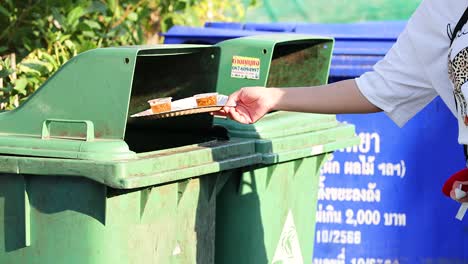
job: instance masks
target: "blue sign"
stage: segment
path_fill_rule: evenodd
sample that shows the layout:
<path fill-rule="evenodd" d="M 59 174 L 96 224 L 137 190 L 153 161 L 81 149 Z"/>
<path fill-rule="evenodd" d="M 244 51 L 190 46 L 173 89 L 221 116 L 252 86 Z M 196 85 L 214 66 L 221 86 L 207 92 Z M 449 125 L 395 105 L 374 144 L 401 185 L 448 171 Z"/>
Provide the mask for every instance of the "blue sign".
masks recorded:
<path fill-rule="evenodd" d="M 322 167 L 318 198 L 316 231 L 313 264 L 347 263 L 355 264 L 434 263 L 468 263 L 468 219 L 462 222 L 454 218 L 460 204 L 444 196 L 441 191 L 444 182 L 450 175 L 464 167 L 464 158 L 462 148 L 457 142 L 457 126 L 456 119 L 446 107 L 440 98 L 437 98 L 407 124 L 402 128 L 398 128 L 384 113 L 361 115 L 342 115 L 338 117 L 340 121 L 355 124 L 357 133 L 361 138 L 361 145 L 336 152 Z"/>

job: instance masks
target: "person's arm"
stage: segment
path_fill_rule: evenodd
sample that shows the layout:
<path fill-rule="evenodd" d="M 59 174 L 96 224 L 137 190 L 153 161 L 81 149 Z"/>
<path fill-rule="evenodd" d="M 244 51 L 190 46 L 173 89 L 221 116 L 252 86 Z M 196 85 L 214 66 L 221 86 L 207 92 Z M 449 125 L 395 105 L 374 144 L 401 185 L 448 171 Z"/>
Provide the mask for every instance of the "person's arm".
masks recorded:
<path fill-rule="evenodd" d="M 367 113 L 383 111 L 371 103 L 362 95 L 358 88 L 354 79 L 352 79 L 325 85 L 312 87 L 280 88 L 249 87 L 243 88 L 230 96 L 225 107 L 219 114 L 227 115 L 232 119 L 245 124 L 253 123 L 269 112 L 275 110 L 334 114 L 339 113 Z M 235 105 L 237 107 L 229 107 Z"/>
<path fill-rule="evenodd" d="M 278 99 L 272 110 L 278 110 L 332 114 L 345 113 L 363 113 L 380 112 L 381 110 L 366 99 L 359 90 L 354 79 L 352 79 L 321 86 L 297 88 L 274 88 L 276 91 Z"/>

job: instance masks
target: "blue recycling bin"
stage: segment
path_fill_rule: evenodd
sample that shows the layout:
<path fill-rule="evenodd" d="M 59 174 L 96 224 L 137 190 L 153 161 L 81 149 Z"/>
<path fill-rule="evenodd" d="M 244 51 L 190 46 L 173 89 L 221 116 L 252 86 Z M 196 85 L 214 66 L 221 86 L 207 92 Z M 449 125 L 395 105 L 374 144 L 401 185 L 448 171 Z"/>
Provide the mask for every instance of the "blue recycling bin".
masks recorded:
<path fill-rule="evenodd" d="M 211 28 L 226 29 L 243 30 L 244 28 L 244 24 L 236 22 L 206 22 L 204 26 L 206 28 Z"/>
<path fill-rule="evenodd" d="M 337 115 L 340 121 L 356 124 L 356 133 L 361 137 L 361 145 L 335 152 L 322 168 L 318 193 L 318 202 L 316 210 L 316 232 L 313 263 L 344 263 L 359 264 L 380 263 L 384 264 L 421 263 L 433 264 L 440 263 L 468 263 L 468 241 L 467 237 L 468 221 L 460 222 L 454 218 L 459 205 L 442 195 L 441 188 L 447 177 L 464 167 L 463 152 L 457 141 L 457 127 L 456 120 L 440 98 L 435 99 L 402 128 L 397 127 L 384 113 L 361 115 Z M 204 28 L 173 27 L 166 35 L 166 43 L 202 43 L 213 44 L 226 39 L 270 32 L 283 32 L 331 36 L 336 39 L 330 70 L 329 82 L 357 77 L 370 70 L 390 49 L 405 26 L 406 21 L 386 21 L 346 24 L 245 23 L 239 24 L 207 23 Z"/>
<path fill-rule="evenodd" d="M 262 31 L 273 32 L 286 32 L 284 33 L 296 32 L 297 23 L 245 23 L 244 28 L 244 30 Z"/>
<path fill-rule="evenodd" d="M 276 32 L 295 32 L 296 26 L 297 28 L 297 23 L 292 22 L 288 23 L 244 23 L 246 24 L 235 22 L 206 22 L 204 26 L 206 28 L 230 29 L 241 30 L 259 31 Z"/>
<path fill-rule="evenodd" d="M 263 34 L 268 32 L 249 31 L 241 29 L 234 29 L 216 28 L 218 27 L 210 28 L 212 27 L 205 28 L 182 26 L 173 26 L 164 35 L 164 44 L 215 44 L 222 41 L 235 38 L 254 35 Z"/>

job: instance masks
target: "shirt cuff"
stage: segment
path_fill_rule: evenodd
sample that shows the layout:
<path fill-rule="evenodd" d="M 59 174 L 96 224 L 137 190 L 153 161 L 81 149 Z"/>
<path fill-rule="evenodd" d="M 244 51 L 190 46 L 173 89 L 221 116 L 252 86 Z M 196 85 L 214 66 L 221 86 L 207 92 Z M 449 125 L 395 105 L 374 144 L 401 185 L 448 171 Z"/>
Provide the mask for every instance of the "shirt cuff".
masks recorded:
<path fill-rule="evenodd" d="M 375 87 L 365 78 L 366 74 L 365 74 L 360 77 L 355 78 L 356 83 L 359 90 L 366 99 L 371 103 L 377 107 L 383 110 L 386 115 L 397 125 L 400 127 L 402 127 L 410 120 L 413 115 L 411 114 L 405 114 L 404 111 L 397 111 L 394 106 L 389 104 L 376 95 L 375 90 L 374 92 Z"/>

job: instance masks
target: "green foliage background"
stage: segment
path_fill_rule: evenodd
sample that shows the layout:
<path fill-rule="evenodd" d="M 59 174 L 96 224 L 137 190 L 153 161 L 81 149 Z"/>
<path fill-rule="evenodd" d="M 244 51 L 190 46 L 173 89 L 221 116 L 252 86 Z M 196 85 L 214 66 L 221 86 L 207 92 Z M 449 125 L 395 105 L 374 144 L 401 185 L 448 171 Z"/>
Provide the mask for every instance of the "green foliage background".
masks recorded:
<path fill-rule="evenodd" d="M 406 20 L 414 11 L 422 0 L 294 0 L 290 1 L 278 0 L 262 0 L 260 4 L 255 9 L 250 9 L 246 16 L 246 20 L 250 22 L 318 22 L 322 23 L 341 22 L 353 22 L 383 20 Z"/>
<path fill-rule="evenodd" d="M 164 32 L 174 24 L 198 26 L 208 20 L 219 21 L 237 21 L 243 18 L 247 6 L 255 4 L 252 0 L 247 2 L 224 0 L 179 0 L 0 0 L 0 110 L 11 109 L 15 108 L 31 94 L 64 63 L 77 54 L 93 48 L 112 46 L 160 43 L 159 33 Z"/>

